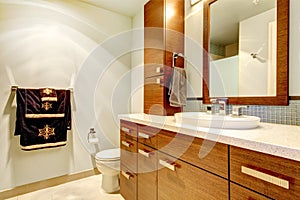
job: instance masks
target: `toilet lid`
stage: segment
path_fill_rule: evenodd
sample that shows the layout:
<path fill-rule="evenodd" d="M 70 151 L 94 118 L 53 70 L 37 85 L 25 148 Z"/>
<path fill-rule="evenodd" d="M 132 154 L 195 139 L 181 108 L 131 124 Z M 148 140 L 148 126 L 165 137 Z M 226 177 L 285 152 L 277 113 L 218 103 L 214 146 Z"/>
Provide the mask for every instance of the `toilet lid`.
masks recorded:
<path fill-rule="evenodd" d="M 98 152 L 95 157 L 97 158 L 95 159 L 102 160 L 119 160 L 120 158 L 120 148 L 117 148 L 113 149 L 109 149 Z"/>

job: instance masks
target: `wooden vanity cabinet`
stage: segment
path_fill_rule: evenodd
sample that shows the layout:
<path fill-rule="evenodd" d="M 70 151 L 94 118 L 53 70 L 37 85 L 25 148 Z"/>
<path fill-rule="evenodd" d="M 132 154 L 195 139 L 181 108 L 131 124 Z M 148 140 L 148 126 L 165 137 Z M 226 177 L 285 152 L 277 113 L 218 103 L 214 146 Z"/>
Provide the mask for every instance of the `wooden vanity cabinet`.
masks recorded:
<path fill-rule="evenodd" d="M 169 104 L 168 90 L 171 76 L 171 72 L 173 52 L 180 53 L 184 53 L 184 0 L 150 0 L 144 7 L 144 83 L 144 113 L 159 115 L 172 115 L 177 112 L 181 112 L 181 108 L 175 107 L 171 107 Z M 171 16 L 167 16 L 167 9 L 173 9 L 174 14 Z M 183 65 L 178 67 L 184 67 Z"/>
<path fill-rule="evenodd" d="M 300 199 L 300 162 L 295 161 L 271 155 L 206 140 L 149 126 L 137 124 L 121 120 L 121 126 L 120 130 L 121 138 L 121 152 L 120 193 L 127 200 L 137 199 L 142 200 L 195 199 L 199 200 L 204 199 L 259 200 L 275 199 L 278 200 L 296 200 Z"/>
<path fill-rule="evenodd" d="M 296 161 L 291 160 L 266 154 L 232 146 L 230 148 L 230 181 L 241 185 L 252 190 L 262 194 L 273 199 L 284 200 L 300 199 L 300 163 Z"/>

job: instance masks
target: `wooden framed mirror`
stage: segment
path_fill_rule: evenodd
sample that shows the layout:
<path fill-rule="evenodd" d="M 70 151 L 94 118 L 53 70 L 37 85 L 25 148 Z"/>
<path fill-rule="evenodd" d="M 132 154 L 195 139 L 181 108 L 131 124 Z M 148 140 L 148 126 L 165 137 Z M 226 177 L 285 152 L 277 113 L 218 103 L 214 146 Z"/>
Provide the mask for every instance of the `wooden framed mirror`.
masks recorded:
<path fill-rule="evenodd" d="M 212 64 L 210 51 L 211 35 L 211 17 L 213 13 L 211 9 L 212 5 L 222 1 L 223 3 L 234 0 L 205 0 L 204 3 L 203 42 L 203 103 L 209 104 L 211 98 L 226 97 L 228 98 L 228 103 L 231 104 L 254 105 L 288 105 L 289 95 L 288 97 L 289 83 L 288 75 L 289 47 L 289 0 L 274 0 L 276 7 L 274 7 L 275 17 L 275 29 L 272 30 L 277 34 L 273 38 L 273 42 L 277 48 L 273 51 L 273 56 L 275 59 L 273 80 L 269 81 L 273 83 L 276 82 L 274 85 L 272 94 L 261 95 L 261 94 L 256 95 L 256 94 L 247 96 L 246 94 L 240 95 L 226 95 L 226 91 L 223 95 L 211 95 L 213 89 L 209 87 L 214 84 L 214 79 L 210 77 L 212 75 L 211 68 Z M 269 66 L 269 56 L 266 61 L 258 55 L 256 51 L 252 52 L 247 52 L 248 59 L 255 59 L 255 61 L 260 63 L 267 62 Z M 248 0 L 255 5 L 267 0 L 254 0 L 256 1 Z M 231 11 L 224 9 L 225 14 L 231 13 Z M 226 67 L 221 70 L 229 73 Z M 239 57 L 238 64 L 243 60 Z M 244 4 L 240 2 L 235 4 L 241 5 Z M 267 43 L 272 43 L 269 38 Z M 237 46 L 240 50 L 241 43 Z M 239 87 L 237 91 L 240 91 L 241 86 L 237 86 Z M 241 55 L 240 53 L 237 53 L 237 57 Z M 242 36 L 239 36 L 239 40 L 241 40 Z M 251 64 L 246 65 L 251 68 Z M 254 92 L 259 87 L 255 87 Z M 239 67 L 238 72 L 242 71 Z M 253 77 L 258 78 L 255 74 Z M 238 84 L 242 81 L 238 80 Z M 228 75 L 230 79 L 231 74 Z M 253 84 L 256 80 L 254 78 Z M 250 84 L 251 81 L 247 80 Z"/>

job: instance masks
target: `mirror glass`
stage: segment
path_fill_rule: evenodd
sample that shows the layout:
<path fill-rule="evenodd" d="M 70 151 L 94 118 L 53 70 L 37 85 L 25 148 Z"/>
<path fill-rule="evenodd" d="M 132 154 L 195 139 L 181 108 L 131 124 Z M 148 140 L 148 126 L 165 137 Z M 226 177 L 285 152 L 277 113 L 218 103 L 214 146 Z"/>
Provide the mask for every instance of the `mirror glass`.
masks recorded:
<path fill-rule="evenodd" d="M 217 0 L 210 5 L 210 21 L 209 54 L 210 58 L 209 65 L 209 89 L 210 97 L 239 97 L 276 96 L 276 87 L 277 83 L 276 75 L 277 57 L 276 59 L 277 47 L 277 29 L 276 0 Z"/>

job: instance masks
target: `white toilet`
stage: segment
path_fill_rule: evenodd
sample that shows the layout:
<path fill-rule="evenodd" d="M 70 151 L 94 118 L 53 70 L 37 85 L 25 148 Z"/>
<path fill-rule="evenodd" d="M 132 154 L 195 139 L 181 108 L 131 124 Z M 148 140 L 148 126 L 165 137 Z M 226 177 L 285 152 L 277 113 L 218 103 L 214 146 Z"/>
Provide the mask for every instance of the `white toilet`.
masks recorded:
<path fill-rule="evenodd" d="M 120 189 L 119 182 L 120 162 L 120 148 L 116 148 L 114 149 L 109 149 L 98 152 L 95 157 L 96 164 L 97 168 L 102 174 L 102 188 L 105 192 L 110 193 L 116 192 Z"/>

